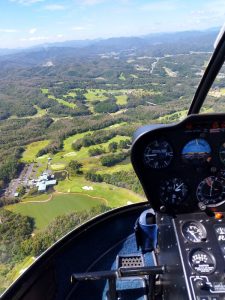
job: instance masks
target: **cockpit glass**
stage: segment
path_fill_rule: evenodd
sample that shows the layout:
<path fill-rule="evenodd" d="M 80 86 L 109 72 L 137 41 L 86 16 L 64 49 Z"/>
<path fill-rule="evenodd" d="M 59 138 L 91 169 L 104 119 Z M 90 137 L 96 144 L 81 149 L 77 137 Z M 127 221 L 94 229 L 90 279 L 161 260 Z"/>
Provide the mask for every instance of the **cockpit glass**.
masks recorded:
<path fill-rule="evenodd" d="M 221 1 L 141 0 L 0 0 L 0 294 L 14 281 L 45 251 L 67 233 L 93 217 L 108 210 L 147 200 L 142 187 L 130 163 L 132 135 L 141 125 L 160 123 L 174 123 L 186 117 L 191 101 L 213 51 L 213 44 L 224 19 L 224 5 Z M 155 139 L 146 147 L 144 160 L 147 167 L 160 171 L 172 166 L 177 152 L 164 138 L 159 141 Z M 211 154 L 211 150 L 204 138 L 198 137 L 184 142 L 181 163 L 201 168 L 207 164 Z M 207 98 L 203 111 L 223 111 L 225 96 L 225 68 L 223 68 Z M 176 177 L 162 182 L 161 196 L 171 195 L 170 187 L 174 186 L 181 204 L 187 196 L 188 187 Z M 225 144 L 220 150 L 221 162 L 225 164 Z"/>
<path fill-rule="evenodd" d="M 204 103 L 201 109 L 200 113 L 224 113 L 225 111 L 225 65 L 223 65 L 214 82 L 210 90 L 209 91 Z"/>

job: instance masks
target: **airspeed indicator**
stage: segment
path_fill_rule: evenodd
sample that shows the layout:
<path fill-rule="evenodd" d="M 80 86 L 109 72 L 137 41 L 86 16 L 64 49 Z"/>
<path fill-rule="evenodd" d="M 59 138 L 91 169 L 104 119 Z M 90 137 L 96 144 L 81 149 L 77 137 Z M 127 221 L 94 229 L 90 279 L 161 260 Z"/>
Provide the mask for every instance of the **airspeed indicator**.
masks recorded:
<path fill-rule="evenodd" d="M 154 169 L 162 169 L 168 167 L 173 157 L 173 152 L 172 148 L 168 142 L 164 140 L 155 140 L 148 144 L 144 151 L 144 163 L 148 166 Z"/>

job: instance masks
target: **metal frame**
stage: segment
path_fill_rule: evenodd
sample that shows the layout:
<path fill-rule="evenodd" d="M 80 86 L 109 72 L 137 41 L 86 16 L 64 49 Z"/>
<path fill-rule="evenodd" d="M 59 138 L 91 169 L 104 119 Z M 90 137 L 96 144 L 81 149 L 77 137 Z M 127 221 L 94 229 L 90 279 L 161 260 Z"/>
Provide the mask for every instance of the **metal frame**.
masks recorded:
<path fill-rule="evenodd" d="M 223 31 L 220 39 L 219 40 L 207 67 L 198 87 L 193 99 L 188 112 L 188 115 L 193 114 L 198 114 L 208 93 L 208 92 L 212 85 L 223 64 L 225 60 L 225 31 Z"/>

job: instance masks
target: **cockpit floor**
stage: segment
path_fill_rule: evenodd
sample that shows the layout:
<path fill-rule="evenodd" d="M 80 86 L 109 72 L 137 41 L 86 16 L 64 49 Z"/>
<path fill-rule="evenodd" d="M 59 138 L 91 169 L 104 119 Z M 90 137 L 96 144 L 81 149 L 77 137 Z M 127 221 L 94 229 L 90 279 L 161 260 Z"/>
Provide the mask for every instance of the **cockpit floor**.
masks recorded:
<path fill-rule="evenodd" d="M 118 268 L 120 257 L 124 258 L 129 258 L 128 263 L 130 259 L 132 265 L 132 257 L 141 257 L 143 262 L 143 266 L 149 266 L 154 265 L 154 261 L 151 253 L 142 254 L 141 251 L 137 250 L 136 242 L 134 233 L 110 249 L 91 265 L 88 271 L 97 271 L 114 270 Z M 92 300 L 98 300 L 102 299 L 106 300 L 109 287 L 105 279 L 100 281 L 94 281 L 82 282 L 76 285 L 70 295 L 67 299 Z M 116 287 L 117 291 L 118 299 L 123 300 L 146 300 L 146 287 L 145 283 L 146 279 L 145 277 L 140 278 L 128 278 L 118 279 L 116 283 Z M 114 258 L 112 261 L 112 257 Z"/>

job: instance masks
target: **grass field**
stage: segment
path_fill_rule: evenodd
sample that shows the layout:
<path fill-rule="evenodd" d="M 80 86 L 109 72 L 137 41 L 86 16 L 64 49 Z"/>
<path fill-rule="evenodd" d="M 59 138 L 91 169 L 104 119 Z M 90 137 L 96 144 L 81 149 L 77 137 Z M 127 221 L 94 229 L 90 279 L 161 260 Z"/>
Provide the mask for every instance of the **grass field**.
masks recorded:
<path fill-rule="evenodd" d="M 68 102 L 62 99 L 56 98 L 56 97 L 52 95 L 48 95 L 48 98 L 58 102 L 58 103 L 68 107 L 73 108 L 73 109 L 77 107 L 76 104 Z"/>
<path fill-rule="evenodd" d="M 55 217 L 74 211 L 88 210 L 95 206 L 106 203 L 99 198 L 91 198 L 90 196 L 83 194 L 54 194 L 52 200 L 45 202 L 40 201 L 39 203 L 30 203 L 26 202 L 8 206 L 4 208 L 19 214 L 32 217 L 35 219 L 35 226 L 37 230 L 45 228 Z"/>
<path fill-rule="evenodd" d="M 102 101 L 106 100 L 108 98 L 107 96 L 107 91 L 102 89 L 88 89 L 88 93 L 85 94 L 85 96 L 87 100 L 87 101 L 91 101 L 95 100 Z M 105 93 L 106 95 L 104 95 Z"/>
<path fill-rule="evenodd" d="M 47 95 L 49 92 L 50 91 L 46 88 L 42 88 L 41 90 L 42 94 L 43 94 Z"/>
<path fill-rule="evenodd" d="M 120 80 L 125 81 L 126 79 L 126 78 L 123 72 L 122 72 L 119 77 Z"/>
<path fill-rule="evenodd" d="M 59 181 L 58 185 L 54 187 L 57 191 L 66 193 L 67 192 L 73 193 L 74 192 L 81 193 L 103 198 L 107 200 L 107 205 L 111 207 L 117 207 L 121 206 L 126 205 L 128 201 L 135 203 L 138 202 L 143 201 L 143 197 L 129 190 L 104 183 L 98 183 L 90 182 L 86 180 L 81 176 L 77 176 L 69 179 L 72 179 L 70 180 Z M 90 191 L 86 191 L 81 188 L 84 186 L 92 186 L 94 190 Z"/>
<path fill-rule="evenodd" d="M 16 265 L 9 273 L 7 277 L 8 277 L 8 279 L 12 282 L 32 264 L 35 260 L 35 258 L 30 256 L 29 256 L 25 258 L 21 263 L 17 264 Z"/>
<path fill-rule="evenodd" d="M 128 96 L 126 95 L 117 95 L 119 96 L 115 96 L 117 100 L 116 102 L 118 105 L 122 105 L 127 104 L 127 102 Z"/>
<path fill-rule="evenodd" d="M 129 202 L 133 203 L 143 201 L 142 197 L 128 190 L 104 183 L 96 183 L 85 180 L 83 176 L 77 176 L 71 177 L 71 173 L 69 178 L 59 182 L 54 188 L 53 194 L 44 194 L 36 196 L 24 198 L 22 203 L 6 207 L 10 210 L 27 216 L 34 217 L 37 230 L 45 228 L 56 216 L 78 210 L 89 209 L 94 206 L 103 203 L 113 208 L 125 205 Z M 88 134 L 94 131 L 88 131 L 88 132 L 77 134 L 65 139 L 62 151 L 54 155 L 44 155 L 36 159 L 37 152 L 48 145 L 50 141 L 46 140 L 33 143 L 27 146 L 26 150 L 23 155 L 23 161 L 29 162 L 34 160 L 38 162 L 35 166 L 37 174 L 46 169 L 49 156 L 52 158 L 50 167 L 54 171 L 65 169 L 68 164 L 71 160 L 75 159 L 83 164 L 83 171 L 93 169 L 100 173 L 111 173 L 131 169 L 131 165 L 128 160 L 110 168 L 104 167 L 100 164 L 99 157 L 89 157 L 88 150 L 92 148 L 99 147 L 100 145 L 96 145 L 88 147 L 82 147 L 80 151 L 74 151 L 72 148 L 72 143 Z M 101 145 L 107 152 L 109 143 L 130 138 L 125 136 L 116 136 L 109 141 Z M 127 124 L 123 122 L 106 127 L 102 130 L 117 128 Z M 82 188 L 85 186 L 91 186 L 93 190 L 86 190 Z"/>
<path fill-rule="evenodd" d="M 47 194 L 46 193 L 38 195 L 35 196 L 31 196 L 23 198 L 23 202 L 27 202 L 36 201 L 40 202 L 41 201 L 47 201 L 51 196 L 51 194 Z"/>
<path fill-rule="evenodd" d="M 41 117 L 47 114 L 47 113 L 46 109 L 42 109 L 36 105 L 33 106 L 37 109 L 37 114 L 31 117 Z"/>
<path fill-rule="evenodd" d="M 105 167 L 102 167 L 99 161 L 99 158 L 94 157 L 89 157 L 88 151 L 89 149 L 98 147 L 101 145 L 107 152 L 109 143 L 114 142 L 118 142 L 122 140 L 128 139 L 130 137 L 122 136 L 117 136 L 105 143 L 88 147 L 84 147 L 79 151 L 74 151 L 72 147 L 72 143 L 79 139 L 84 137 L 85 135 L 93 133 L 93 131 L 90 131 L 74 135 L 64 140 L 63 150 L 54 155 L 47 154 L 40 157 L 36 158 L 36 155 L 40 149 L 44 148 L 50 141 L 42 141 L 33 143 L 29 145 L 24 153 L 22 160 L 27 162 L 35 160 L 35 161 L 39 162 L 39 167 L 37 171 L 37 175 L 40 175 L 46 168 L 48 161 L 49 156 L 52 158 L 50 167 L 53 171 L 64 170 L 68 164 L 72 160 L 79 160 L 84 166 L 84 170 L 87 170 L 91 168 L 96 168 L 107 171 L 111 172 L 111 169 L 105 170 Z M 127 125 L 126 121 L 121 123 L 118 123 L 104 128 L 101 130 L 108 130 L 122 126 Z M 127 167 L 122 165 L 116 168 L 116 166 L 112 168 L 112 170 L 116 169 L 123 170 L 127 169 Z"/>
<path fill-rule="evenodd" d="M 66 166 L 66 164 L 60 163 L 54 163 L 56 164 L 51 164 L 51 169 L 54 171 L 64 170 Z"/>
<path fill-rule="evenodd" d="M 160 117 L 154 121 L 156 121 L 162 123 L 168 123 L 176 121 L 179 121 L 183 119 L 187 116 L 187 110 L 183 110 L 181 111 L 180 111 L 170 114 L 165 115 L 161 117 Z"/>
<path fill-rule="evenodd" d="M 22 157 L 22 161 L 26 162 L 30 162 L 38 160 L 36 156 L 39 151 L 45 147 L 50 143 L 50 140 L 42 140 L 44 141 L 40 141 L 34 142 L 32 143 L 27 146 L 26 145 L 26 150 L 24 152 Z"/>

